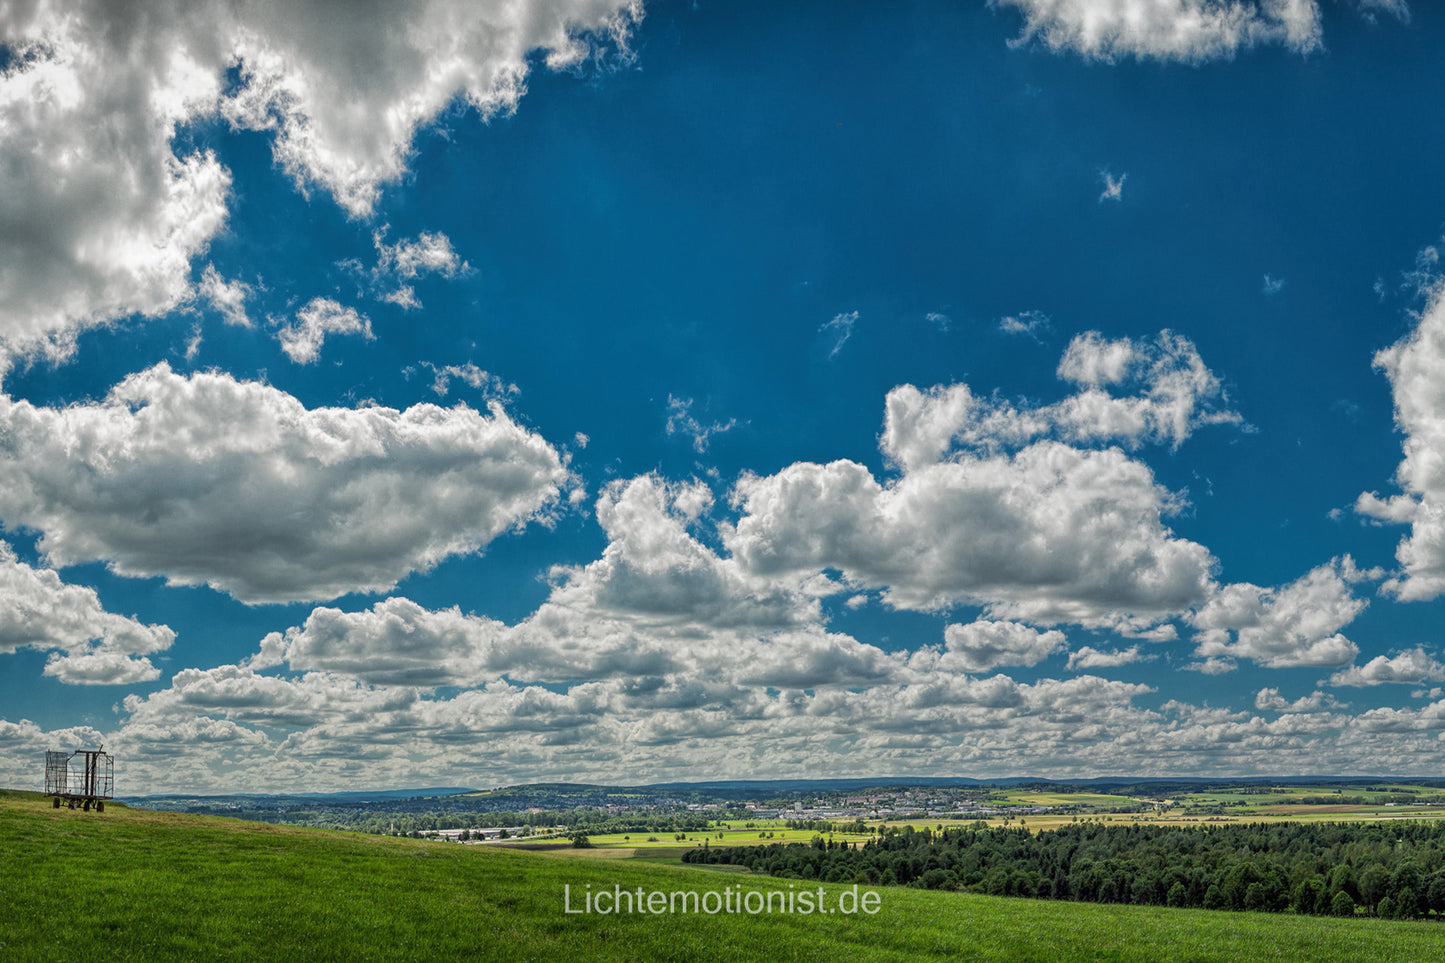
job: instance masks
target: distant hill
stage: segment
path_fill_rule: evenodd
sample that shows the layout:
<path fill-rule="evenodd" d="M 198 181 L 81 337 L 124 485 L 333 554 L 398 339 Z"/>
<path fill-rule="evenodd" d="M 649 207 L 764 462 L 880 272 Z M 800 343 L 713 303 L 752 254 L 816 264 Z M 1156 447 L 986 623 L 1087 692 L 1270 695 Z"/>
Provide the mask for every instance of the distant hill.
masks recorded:
<path fill-rule="evenodd" d="M 183 793 L 124 796 L 118 798 L 142 804 L 153 802 L 193 800 L 205 801 L 245 800 L 251 802 L 281 802 L 290 801 L 321 804 L 331 801 L 348 803 L 417 798 L 432 798 L 469 793 L 476 790 L 464 787 L 435 787 L 431 788 L 355 791 L 324 793 L 270 794 L 264 793 L 204 794 Z"/>
<path fill-rule="evenodd" d="M 785 794 L 836 792 L 870 788 L 1032 786 L 1068 789 L 1153 791 L 1160 794 L 1178 790 L 1199 791 L 1202 787 L 1256 785 L 1308 785 L 1326 783 L 1337 786 L 1361 786 L 1384 782 L 1401 785 L 1445 786 L 1445 778 L 1384 776 L 1298 776 L 1213 778 L 1122 777 L 1118 776 L 1066 779 L 1023 776 L 984 778 L 958 777 L 861 777 L 816 779 L 700 780 L 621 785 L 560 782 L 536 782 L 484 789 L 468 787 L 436 787 L 318 793 L 244 793 L 222 794 L 175 793 L 117 797 L 149 808 L 191 808 L 195 805 L 232 805 L 263 809 L 294 805 L 323 806 L 329 803 L 346 805 L 412 799 L 433 799 L 474 794 L 520 800 L 538 796 L 580 797 L 640 793 L 651 795 L 667 792 L 735 799 L 752 799 Z"/>

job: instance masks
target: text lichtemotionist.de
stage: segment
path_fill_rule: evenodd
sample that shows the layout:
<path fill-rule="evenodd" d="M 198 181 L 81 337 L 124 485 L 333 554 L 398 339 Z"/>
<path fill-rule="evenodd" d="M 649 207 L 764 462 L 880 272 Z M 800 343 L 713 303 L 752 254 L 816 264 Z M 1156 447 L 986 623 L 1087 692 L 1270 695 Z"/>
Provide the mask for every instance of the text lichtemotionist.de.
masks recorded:
<path fill-rule="evenodd" d="M 701 892 L 689 890 L 623 890 L 619 885 L 594 891 L 591 885 L 575 898 L 568 883 L 564 888 L 564 914 L 658 914 L 681 913 L 764 915 L 769 914 L 877 914 L 881 906 L 881 894 L 872 890 L 860 893 L 858 885 L 837 893 L 836 899 L 830 899 L 824 888 L 798 890 L 791 883 L 787 890 L 748 890 L 733 886 Z"/>

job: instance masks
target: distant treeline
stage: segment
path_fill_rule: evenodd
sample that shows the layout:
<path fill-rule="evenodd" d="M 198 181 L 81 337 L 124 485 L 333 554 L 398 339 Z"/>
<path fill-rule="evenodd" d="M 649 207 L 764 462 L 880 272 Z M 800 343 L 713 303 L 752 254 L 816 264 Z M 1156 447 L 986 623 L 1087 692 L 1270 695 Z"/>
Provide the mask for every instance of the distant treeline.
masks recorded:
<path fill-rule="evenodd" d="M 898 885 L 1046 899 L 1352 916 L 1359 909 L 1384 917 L 1413 917 L 1445 913 L 1445 823 L 1403 821 L 1386 823 L 1287 823 L 1184 827 L 1082 823 L 1036 833 L 1012 828 L 886 829 L 874 840 L 852 845 L 815 837 L 811 843 L 750 847 L 699 847 L 683 855 L 684 862 L 735 864 L 775 876 L 832 882 Z"/>

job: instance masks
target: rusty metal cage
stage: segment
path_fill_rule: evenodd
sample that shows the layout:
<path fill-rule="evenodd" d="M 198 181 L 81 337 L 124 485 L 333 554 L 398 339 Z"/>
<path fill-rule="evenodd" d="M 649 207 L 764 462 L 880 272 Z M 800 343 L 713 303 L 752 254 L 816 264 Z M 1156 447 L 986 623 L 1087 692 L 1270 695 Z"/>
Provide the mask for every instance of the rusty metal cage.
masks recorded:
<path fill-rule="evenodd" d="M 79 750 L 69 753 L 51 750 L 46 752 L 45 795 L 52 797 L 54 807 L 59 808 L 64 801 L 72 810 L 79 804 L 83 810 L 104 810 L 104 800 L 113 798 L 113 756 L 104 752 L 102 748 L 94 750 Z"/>

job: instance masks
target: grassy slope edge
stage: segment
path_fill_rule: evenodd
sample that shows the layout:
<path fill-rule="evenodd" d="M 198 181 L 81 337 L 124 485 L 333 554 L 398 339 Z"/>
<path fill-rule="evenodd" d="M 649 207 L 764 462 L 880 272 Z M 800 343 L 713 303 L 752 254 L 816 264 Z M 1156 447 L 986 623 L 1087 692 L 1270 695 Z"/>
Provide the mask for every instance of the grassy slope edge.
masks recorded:
<path fill-rule="evenodd" d="M 543 854 L 327 832 L 112 806 L 103 814 L 49 809 L 36 794 L 0 793 L 0 958 L 8 960 L 591 960 L 986 960 L 1249 961 L 1253 960 L 1410 961 L 1439 958 L 1445 950 L 1445 929 L 1436 924 L 1332 919 L 1044 902 L 892 888 L 881 890 L 882 910 L 875 916 L 563 915 L 562 886 L 656 890 L 788 889 L 785 881 L 607 860 L 574 860 Z"/>

